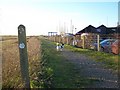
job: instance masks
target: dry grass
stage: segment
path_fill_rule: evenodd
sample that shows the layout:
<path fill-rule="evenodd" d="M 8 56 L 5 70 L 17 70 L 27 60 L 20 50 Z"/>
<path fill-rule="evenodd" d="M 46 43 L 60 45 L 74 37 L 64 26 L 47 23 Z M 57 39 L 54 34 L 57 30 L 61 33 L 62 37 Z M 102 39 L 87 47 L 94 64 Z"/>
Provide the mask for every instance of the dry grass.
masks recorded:
<path fill-rule="evenodd" d="M 39 67 L 40 61 L 40 55 L 41 57 L 40 52 L 40 40 L 39 39 L 35 37 L 31 37 L 28 41 L 28 45 L 27 43 L 28 47 L 27 45 L 28 49 L 28 58 L 30 67 L 29 68 L 30 75 L 31 79 L 33 79 L 37 77 L 36 74 L 36 72 L 37 74 L 40 69 L 40 65 Z"/>
<path fill-rule="evenodd" d="M 9 36 L 11 37 L 7 36 L 9 37 L 5 36 L 7 37 L 2 37 L 5 39 L 2 39 L 2 83 L 3 88 L 7 88 L 5 87 L 9 88 L 10 87 L 19 88 L 23 87 L 21 76 L 20 69 L 20 63 L 19 54 L 18 41 L 17 37 L 13 36 L 15 37 Z M 30 78 L 33 79 L 36 77 L 36 74 L 39 68 L 40 56 L 40 42 L 38 38 L 36 37 L 32 37 L 26 40 L 29 42 L 27 42 L 28 54 L 29 66 Z"/>
<path fill-rule="evenodd" d="M 1 42 L 2 38 L 1 36 L 0 39 L 0 90 L 2 87 L 2 40 Z"/>

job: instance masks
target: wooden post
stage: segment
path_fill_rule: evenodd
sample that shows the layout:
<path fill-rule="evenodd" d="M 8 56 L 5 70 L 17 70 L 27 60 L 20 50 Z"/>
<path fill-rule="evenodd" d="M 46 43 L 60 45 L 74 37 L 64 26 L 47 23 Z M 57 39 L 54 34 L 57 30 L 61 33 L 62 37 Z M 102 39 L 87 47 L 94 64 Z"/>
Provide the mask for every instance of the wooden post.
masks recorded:
<path fill-rule="evenodd" d="M 57 34 L 57 42 L 59 42 L 59 36 Z"/>
<path fill-rule="evenodd" d="M 64 36 L 63 39 L 64 42 L 63 42 L 65 45 L 65 38 Z"/>
<path fill-rule="evenodd" d="M 55 35 L 54 37 L 54 43 L 55 41 Z"/>
<path fill-rule="evenodd" d="M 54 41 L 54 36 L 52 36 L 52 41 Z"/>
<path fill-rule="evenodd" d="M 97 50 L 100 51 L 100 37 L 101 36 L 97 35 Z"/>
<path fill-rule="evenodd" d="M 52 41 L 52 36 L 50 36 L 50 41 Z"/>
<path fill-rule="evenodd" d="M 71 42 L 73 42 L 72 44 L 74 47 L 76 42 L 75 41 L 75 36 L 73 36 L 73 41 Z"/>
<path fill-rule="evenodd" d="M 83 49 L 85 49 L 85 37 L 84 35 L 82 40 L 83 44 Z"/>
<path fill-rule="evenodd" d="M 67 44 L 69 44 L 68 35 L 67 37 Z"/>
<path fill-rule="evenodd" d="M 60 37 L 62 36 L 59 36 L 59 44 L 60 42 L 61 37 L 60 39 Z"/>
<path fill-rule="evenodd" d="M 55 43 L 57 40 L 57 35 L 55 35 Z"/>
<path fill-rule="evenodd" d="M 25 85 L 25 88 L 30 88 L 30 81 L 29 76 L 29 72 L 28 67 L 29 69 L 28 58 L 27 50 L 26 37 L 26 33 L 25 26 L 23 25 L 19 25 L 18 28 L 18 41 L 19 45 L 18 43 L 19 47 L 20 59 L 20 63 L 21 71 L 22 79 Z"/>

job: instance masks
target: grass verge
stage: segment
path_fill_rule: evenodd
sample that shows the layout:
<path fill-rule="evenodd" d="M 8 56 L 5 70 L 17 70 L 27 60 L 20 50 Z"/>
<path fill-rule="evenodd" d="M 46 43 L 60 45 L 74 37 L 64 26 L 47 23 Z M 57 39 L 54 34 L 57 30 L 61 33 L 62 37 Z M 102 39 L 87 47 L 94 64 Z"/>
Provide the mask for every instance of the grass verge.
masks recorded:
<path fill-rule="evenodd" d="M 44 54 L 44 59 L 46 59 L 47 65 L 50 69 L 51 68 L 53 74 L 52 79 L 52 84 L 53 88 L 84 88 L 88 85 L 94 82 L 94 80 L 89 80 L 91 79 L 84 78 L 80 76 L 80 71 L 79 73 L 80 69 L 78 67 L 76 70 L 76 66 L 72 63 L 65 59 L 61 54 L 61 52 L 57 52 L 55 47 L 55 43 L 45 40 L 42 40 L 42 44 L 41 45 L 43 50 L 42 54 Z"/>
<path fill-rule="evenodd" d="M 120 57 L 119 55 L 115 55 L 111 53 L 100 52 L 87 49 L 77 48 L 69 45 L 65 45 L 66 48 L 71 50 L 75 52 L 78 52 L 87 56 L 91 58 L 91 60 L 95 60 L 96 61 L 105 63 L 104 67 L 105 66 L 107 68 L 112 69 L 116 71 L 118 70 L 118 60 Z"/>

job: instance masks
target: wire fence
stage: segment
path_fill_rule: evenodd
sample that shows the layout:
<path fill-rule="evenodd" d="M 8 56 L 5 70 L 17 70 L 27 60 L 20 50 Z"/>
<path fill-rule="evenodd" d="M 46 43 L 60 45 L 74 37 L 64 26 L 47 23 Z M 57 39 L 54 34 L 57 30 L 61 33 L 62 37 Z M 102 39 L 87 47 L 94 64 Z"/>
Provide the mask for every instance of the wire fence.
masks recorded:
<path fill-rule="evenodd" d="M 120 34 L 119 33 L 109 34 L 99 34 L 89 33 L 85 35 L 80 35 L 66 36 L 62 36 L 58 35 L 50 36 L 47 37 L 48 39 L 55 42 L 62 43 L 75 46 L 78 47 L 88 49 L 92 49 L 92 47 L 91 46 L 95 43 L 100 44 L 100 42 L 106 39 L 114 39 L 115 40 L 120 39 Z M 101 47 L 97 47 L 96 51 L 97 50 L 100 51 L 98 49 Z"/>

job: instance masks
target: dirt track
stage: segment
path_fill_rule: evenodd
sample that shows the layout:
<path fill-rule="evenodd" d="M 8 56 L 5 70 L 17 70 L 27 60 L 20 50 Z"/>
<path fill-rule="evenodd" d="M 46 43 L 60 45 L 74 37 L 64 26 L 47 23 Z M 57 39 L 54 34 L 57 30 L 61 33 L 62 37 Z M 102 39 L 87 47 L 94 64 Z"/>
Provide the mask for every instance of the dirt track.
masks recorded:
<path fill-rule="evenodd" d="M 63 56 L 68 60 L 76 65 L 76 69 L 80 69 L 79 70 L 81 74 L 81 76 L 85 77 L 86 78 L 96 80 L 95 84 L 88 86 L 88 88 L 118 88 L 118 77 L 116 73 L 109 69 L 105 69 L 103 66 L 103 63 L 98 62 L 91 60 L 86 56 L 76 52 L 73 52 L 69 50 L 64 49 L 62 52 Z"/>

